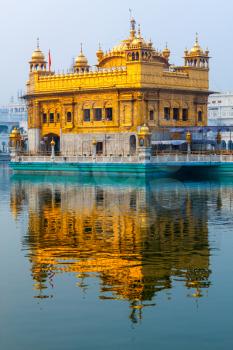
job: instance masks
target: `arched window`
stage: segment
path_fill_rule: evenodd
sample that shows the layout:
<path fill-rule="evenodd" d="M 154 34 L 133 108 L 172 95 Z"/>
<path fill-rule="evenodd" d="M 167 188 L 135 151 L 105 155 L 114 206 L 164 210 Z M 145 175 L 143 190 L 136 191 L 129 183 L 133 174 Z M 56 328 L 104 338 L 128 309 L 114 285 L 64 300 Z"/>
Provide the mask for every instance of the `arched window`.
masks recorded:
<path fill-rule="evenodd" d="M 182 121 L 188 121 L 188 108 L 183 108 L 182 111 Z"/>
<path fill-rule="evenodd" d="M 49 116 L 49 121 L 50 123 L 54 123 L 54 113 L 50 113 Z"/>
<path fill-rule="evenodd" d="M 100 108 L 94 108 L 94 120 L 97 121 L 101 121 L 102 119 L 102 109 Z"/>
<path fill-rule="evenodd" d="M 203 115 L 202 111 L 198 111 L 198 122 L 202 122 L 203 120 Z"/>
<path fill-rule="evenodd" d="M 179 108 L 175 107 L 174 109 L 173 107 L 173 120 L 178 121 L 179 119 Z"/>
<path fill-rule="evenodd" d="M 107 121 L 112 121 L 113 117 L 113 114 L 112 107 L 107 107 L 105 110 L 105 117 Z"/>
<path fill-rule="evenodd" d="M 150 121 L 154 121 L 154 110 L 150 110 L 149 113 L 149 117 Z"/>
<path fill-rule="evenodd" d="M 72 122 L 72 114 L 69 110 L 69 112 L 67 112 L 67 122 Z"/>
<path fill-rule="evenodd" d="M 166 120 L 170 120 L 170 107 L 164 107 L 164 119 Z"/>
<path fill-rule="evenodd" d="M 43 123 L 47 123 L 47 114 L 45 113 L 43 113 L 42 118 Z"/>

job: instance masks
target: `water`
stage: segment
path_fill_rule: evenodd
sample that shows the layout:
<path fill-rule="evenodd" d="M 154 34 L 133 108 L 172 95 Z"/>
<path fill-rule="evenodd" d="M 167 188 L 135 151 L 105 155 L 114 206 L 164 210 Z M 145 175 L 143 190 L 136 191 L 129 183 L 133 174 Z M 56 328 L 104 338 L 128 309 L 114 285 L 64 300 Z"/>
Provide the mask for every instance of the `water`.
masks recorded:
<path fill-rule="evenodd" d="M 146 184 L 141 180 L 109 178 L 87 177 L 11 175 L 6 165 L 0 165 L 0 291 L 0 350 L 24 350 L 129 349 L 232 349 L 233 342 L 233 179 L 194 182 L 169 179 L 156 179 Z"/>

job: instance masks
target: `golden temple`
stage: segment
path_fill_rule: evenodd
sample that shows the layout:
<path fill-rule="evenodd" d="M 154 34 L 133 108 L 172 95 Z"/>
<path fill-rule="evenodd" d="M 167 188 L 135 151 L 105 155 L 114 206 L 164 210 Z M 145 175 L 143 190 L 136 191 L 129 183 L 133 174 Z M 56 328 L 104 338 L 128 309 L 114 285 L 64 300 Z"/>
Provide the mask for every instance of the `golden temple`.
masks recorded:
<path fill-rule="evenodd" d="M 28 133 L 29 153 L 35 155 L 52 149 L 50 143 L 54 138 L 56 150 L 62 155 L 85 155 L 102 154 L 106 156 L 113 155 L 128 155 L 137 154 L 139 143 L 139 136 L 140 128 L 146 124 L 153 138 L 159 128 L 169 126 L 205 126 L 207 122 L 207 100 L 209 93 L 209 51 L 201 48 L 197 36 L 193 49 L 184 51 L 184 66 L 170 65 L 170 51 L 167 46 L 161 52 L 155 49 L 151 41 L 147 41 L 142 37 L 140 25 L 136 30 L 136 19 L 131 18 L 129 36 L 109 51 L 105 53 L 100 46 L 96 52 L 97 60 L 96 66 L 91 68 L 82 50 L 75 60 L 72 70 L 66 74 L 57 74 L 48 68 L 45 57 L 38 44 L 37 48 L 33 53 L 30 62 L 30 73 L 25 97 L 28 104 L 28 119 L 29 129 Z"/>

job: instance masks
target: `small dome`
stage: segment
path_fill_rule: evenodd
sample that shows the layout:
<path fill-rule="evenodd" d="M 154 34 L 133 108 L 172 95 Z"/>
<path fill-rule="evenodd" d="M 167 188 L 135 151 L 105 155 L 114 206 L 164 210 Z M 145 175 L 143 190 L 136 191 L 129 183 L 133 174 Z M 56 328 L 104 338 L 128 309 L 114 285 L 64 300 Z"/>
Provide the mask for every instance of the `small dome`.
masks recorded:
<path fill-rule="evenodd" d="M 193 47 L 190 51 L 191 54 L 202 54 L 203 52 L 203 51 L 200 45 L 199 44 L 198 38 L 198 34 L 196 34 L 196 38 L 195 43 Z"/>
<path fill-rule="evenodd" d="M 134 47 L 134 45 L 136 46 L 137 45 L 145 47 L 150 47 L 150 44 L 152 47 L 151 43 L 152 44 L 151 42 L 147 43 L 143 38 L 141 34 L 141 29 L 139 24 L 138 26 L 138 30 L 137 37 L 133 39 L 132 43 L 131 43 Z"/>
<path fill-rule="evenodd" d="M 195 44 L 193 48 L 192 48 L 190 52 L 193 53 L 197 53 L 202 52 L 202 50 L 200 46 L 200 45 Z"/>
<path fill-rule="evenodd" d="M 140 45 L 147 46 L 147 44 L 143 38 L 139 37 L 136 38 L 132 41 L 132 45 L 135 46 Z"/>
<path fill-rule="evenodd" d="M 78 67 L 87 67 L 88 65 L 88 61 L 86 57 L 83 53 L 82 49 L 82 45 L 81 44 L 81 49 L 80 53 L 75 60 L 75 66 Z"/>
<path fill-rule="evenodd" d="M 16 135 L 20 134 L 20 133 L 19 129 L 18 129 L 15 127 L 12 132 L 12 134 Z"/>
<path fill-rule="evenodd" d="M 145 135 L 150 134 L 150 130 L 148 126 L 145 124 L 140 128 L 140 134 L 141 134 Z"/>
<path fill-rule="evenodd" d="M 38 48 L 33 52 L 32 57 L 32 61 L 44 61 L 45 59 L 45 57 L 42 51 Z"/>
<path fill-rule="evenodd" d="M 87 59 L 83 53 L 80 53 L 80 54 L 76 59 L 75 61 L 78 66 L 78 64 L 81 65 L 86 65 L 88 64 L 88 60 Z"/>
<path fill-rule="evenodd" d="M 104 56 L 104 53 L 102 49 L 100 44 L 99 43 L 99 47 L 97 51 L 96 50 L 96 55 L 98 59 L 99 63 L 101 61 Z"/>
<path fill-rule="evenodd" d="M 166 46 L 162 53 L 164 57 L 168 59 L 170 57 L 170 53 L 171 53 L 167 46 L 166 44 Z"/>
<path fill-rule="evenodd" d="M 29 61 L 30 67 L 30 72 L 40 71 L 44 71 L 46 70 L 46 66 L 47 62 L 46 63 L 45 57 L 43 53 L 40 49 L 39 44 L 39 39 L 37 39 L 37 47 L 33 53 L 32 54 L 31 60 Z"/>
<path fill-rule="evenodd" d="M 117 51 L 115 52 L 123 51 L 127 50 L 128 46 L 129 48 L 130 40 L 125 40 L 121 42 L 119 43 L 121 44 L 116 45 L 113 49 L 112 51 Z"/>
<path fill-rule="evenodd" d="M 16 126 L 12 131 L 10 135 L 10 137 L 11 139 L 16 138 L 18 138 L 20 136 L 20 132 L 18 128 L 17 130 Z"/>

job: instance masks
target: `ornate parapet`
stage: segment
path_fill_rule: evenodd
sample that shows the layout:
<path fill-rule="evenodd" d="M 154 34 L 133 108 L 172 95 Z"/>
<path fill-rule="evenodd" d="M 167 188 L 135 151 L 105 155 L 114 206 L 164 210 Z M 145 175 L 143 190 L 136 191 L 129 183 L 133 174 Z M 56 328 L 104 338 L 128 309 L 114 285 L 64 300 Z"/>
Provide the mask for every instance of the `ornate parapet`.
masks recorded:
<path fill-rule="evenodd" d="M 34 75 L 34 81 L 29 83 L 27 93 L 29 94 L 33 93 L 56 92 L 62 92 L 74 90 L 87 89 L 98 89 L 119 86 L 123 86 L 127 84 L 127 68 L 123 66 L 124 67 L 106 68 L 74 73 L 60 74 L 43 75 L 37 74 Z"/>

